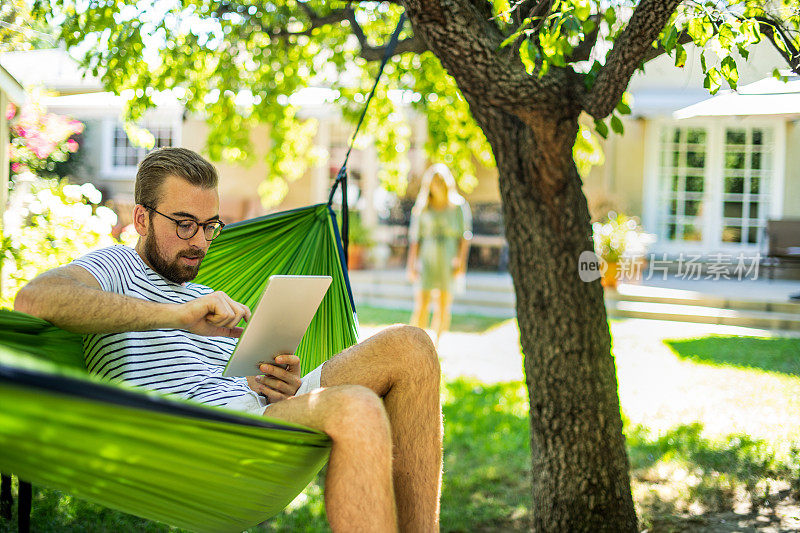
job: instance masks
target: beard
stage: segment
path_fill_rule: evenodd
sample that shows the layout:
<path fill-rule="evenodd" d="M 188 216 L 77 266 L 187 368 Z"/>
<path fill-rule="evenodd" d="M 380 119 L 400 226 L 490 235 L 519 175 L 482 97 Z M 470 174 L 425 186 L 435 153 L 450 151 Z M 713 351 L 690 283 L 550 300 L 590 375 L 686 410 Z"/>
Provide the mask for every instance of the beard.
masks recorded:
<path fill-rule="evenodd" d="M 204 256 L 205 256 L 205 251 L 188 249 L 179 252 L 175 258 L 171 260 L 165 257 L 158 245 L 154 236 L 155 233 L 151 219 L 149 227 L 149 234 L 144 240 L 144 253 L 147 260 L 155 271 L 166 279 L 175 283 L 182 283 L 193 280 L 197 275 Z M 200 260 L 197 265 L 187 265 L 180 262 L 180 257 L 195 258 L 199 258 Z"/>

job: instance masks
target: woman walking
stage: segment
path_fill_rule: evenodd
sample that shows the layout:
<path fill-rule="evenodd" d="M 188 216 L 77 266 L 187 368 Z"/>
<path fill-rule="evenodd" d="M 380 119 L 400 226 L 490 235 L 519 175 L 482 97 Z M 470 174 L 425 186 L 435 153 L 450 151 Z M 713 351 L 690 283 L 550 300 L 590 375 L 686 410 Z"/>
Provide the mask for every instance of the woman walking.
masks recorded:
<path fill-rule="evenodd" d="M 415 302 L 410 324 L 426 329 L 429 308 L 432 292 L 436 294 L 437 303 L 432 322 L 437 347 L 443 331 L 448 330 L 450 322 L 450 309 L 456 278 L 465 276 L 472 226 L 471 212 L 466 201 L 457 191 L 455 181 L 449 169 L 443 164 L 435 164 L 428 169 L 423 176 L 421 187 L 412 211 L 409 232 L 409 249 L 407 268 L 409 278 L 415 285 Z"/>

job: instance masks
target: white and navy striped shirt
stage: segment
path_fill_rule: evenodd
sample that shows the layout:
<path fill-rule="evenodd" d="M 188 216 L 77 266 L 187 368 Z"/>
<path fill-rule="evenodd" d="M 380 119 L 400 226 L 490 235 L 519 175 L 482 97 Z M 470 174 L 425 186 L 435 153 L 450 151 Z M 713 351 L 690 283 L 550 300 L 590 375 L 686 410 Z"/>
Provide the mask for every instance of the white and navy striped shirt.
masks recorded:
<path fill-rule="evenodd" d="M 107 334 L 88 334 L 83 337 L 84 357 L 89 373 L 168 394 L 174 394 L 186 399 L 221 406 L 250 391 L 244 377 L 222 377 L 222 372 L 235 347 L 237 339 L 225 337 L 207 337 L 175 329 L 158 329 L 154 330 Z M 103 290 L 160 303 L 184 303 L 213 291 L 208 287 L 193 283 L 178 284 L 165 279 L 145 264 L 137 252 L 130 247 L 118 245 L 94 251 L 72 262 L 90 272 L 97 280 Z"/>

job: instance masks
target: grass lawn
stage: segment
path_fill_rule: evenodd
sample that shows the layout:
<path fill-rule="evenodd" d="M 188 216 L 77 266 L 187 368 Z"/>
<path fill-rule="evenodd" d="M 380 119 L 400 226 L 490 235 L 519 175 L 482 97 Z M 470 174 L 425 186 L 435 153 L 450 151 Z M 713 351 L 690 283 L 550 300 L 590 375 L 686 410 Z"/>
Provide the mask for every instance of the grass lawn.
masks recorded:
<path fill-rule="evenodd" d="M 625 321 L 612 324 L 612 329 L 631 468 L 632 487 L 642 527 L 654 532 L 701 531 L 753 531 L 769 526 L 775 531 L 800 531 L 800 434 L 796 420 L 800 419 L 800 377 L 796 366 L 800 351 L 800 340 L 710 335 L 662 338 L 641 331 L 641 323 L 626 325 Z M 526 531 L 531 488 L 527 390 L 521 381 L 492 383 L 447 375 L 442 397 L 445 422 L 444 474 L 441 523 L 443 531 Z M 169 531 L 173 529 L 72 498 L 68 494 L 34 487 L 33 530 L 40 531 Z M 309 486 L 283 513 L 251 531 L 326 531 L 321 478 Z M 366 324 L 391 323 L 406 320 L 405 313 L 359 308 L 360 321 Z M 457 326 L 497 334 L 499 320 L 455 317 Z M 0 532 L 15 531 L 15 523 L 0 523 Z M 479 333 L 462 336 L 467 343 L 480 337 Z M 630 331 L 642 333 L 632 338 Z"/>
<path fill-rule="evenodd" d="M 357 311 L 360 325 L 365 326 L 377 326 L 398 323 L 408 323 L 412 311 L 380 308 L 363 305 L 357 305 Z M 487 317 L 487 316 L 464 314 L 452 315 L 452 320 L 450 330 L 455 332 L 478 333 L 482 333 L 499 325 L 508 320 L 507 318 Z"/>

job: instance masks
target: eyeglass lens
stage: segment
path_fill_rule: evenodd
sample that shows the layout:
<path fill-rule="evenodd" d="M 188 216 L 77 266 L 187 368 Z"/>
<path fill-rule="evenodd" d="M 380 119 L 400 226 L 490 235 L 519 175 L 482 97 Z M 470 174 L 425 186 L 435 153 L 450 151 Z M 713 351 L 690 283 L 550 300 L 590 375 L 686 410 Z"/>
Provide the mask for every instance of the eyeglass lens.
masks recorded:
<path fill-rule="evenodd" d="M 199 225 L 197 222 L 191 221 L 184 221 L 177 224 L 177 232 L 179 237 L 183 239 L 190 239 L 197 233 Z M 221 224 L 217 222 L 211 222 L 203 225 L 205 239 L 210 241 L 216 238 L 219 234 L 221 230 Z"/>

